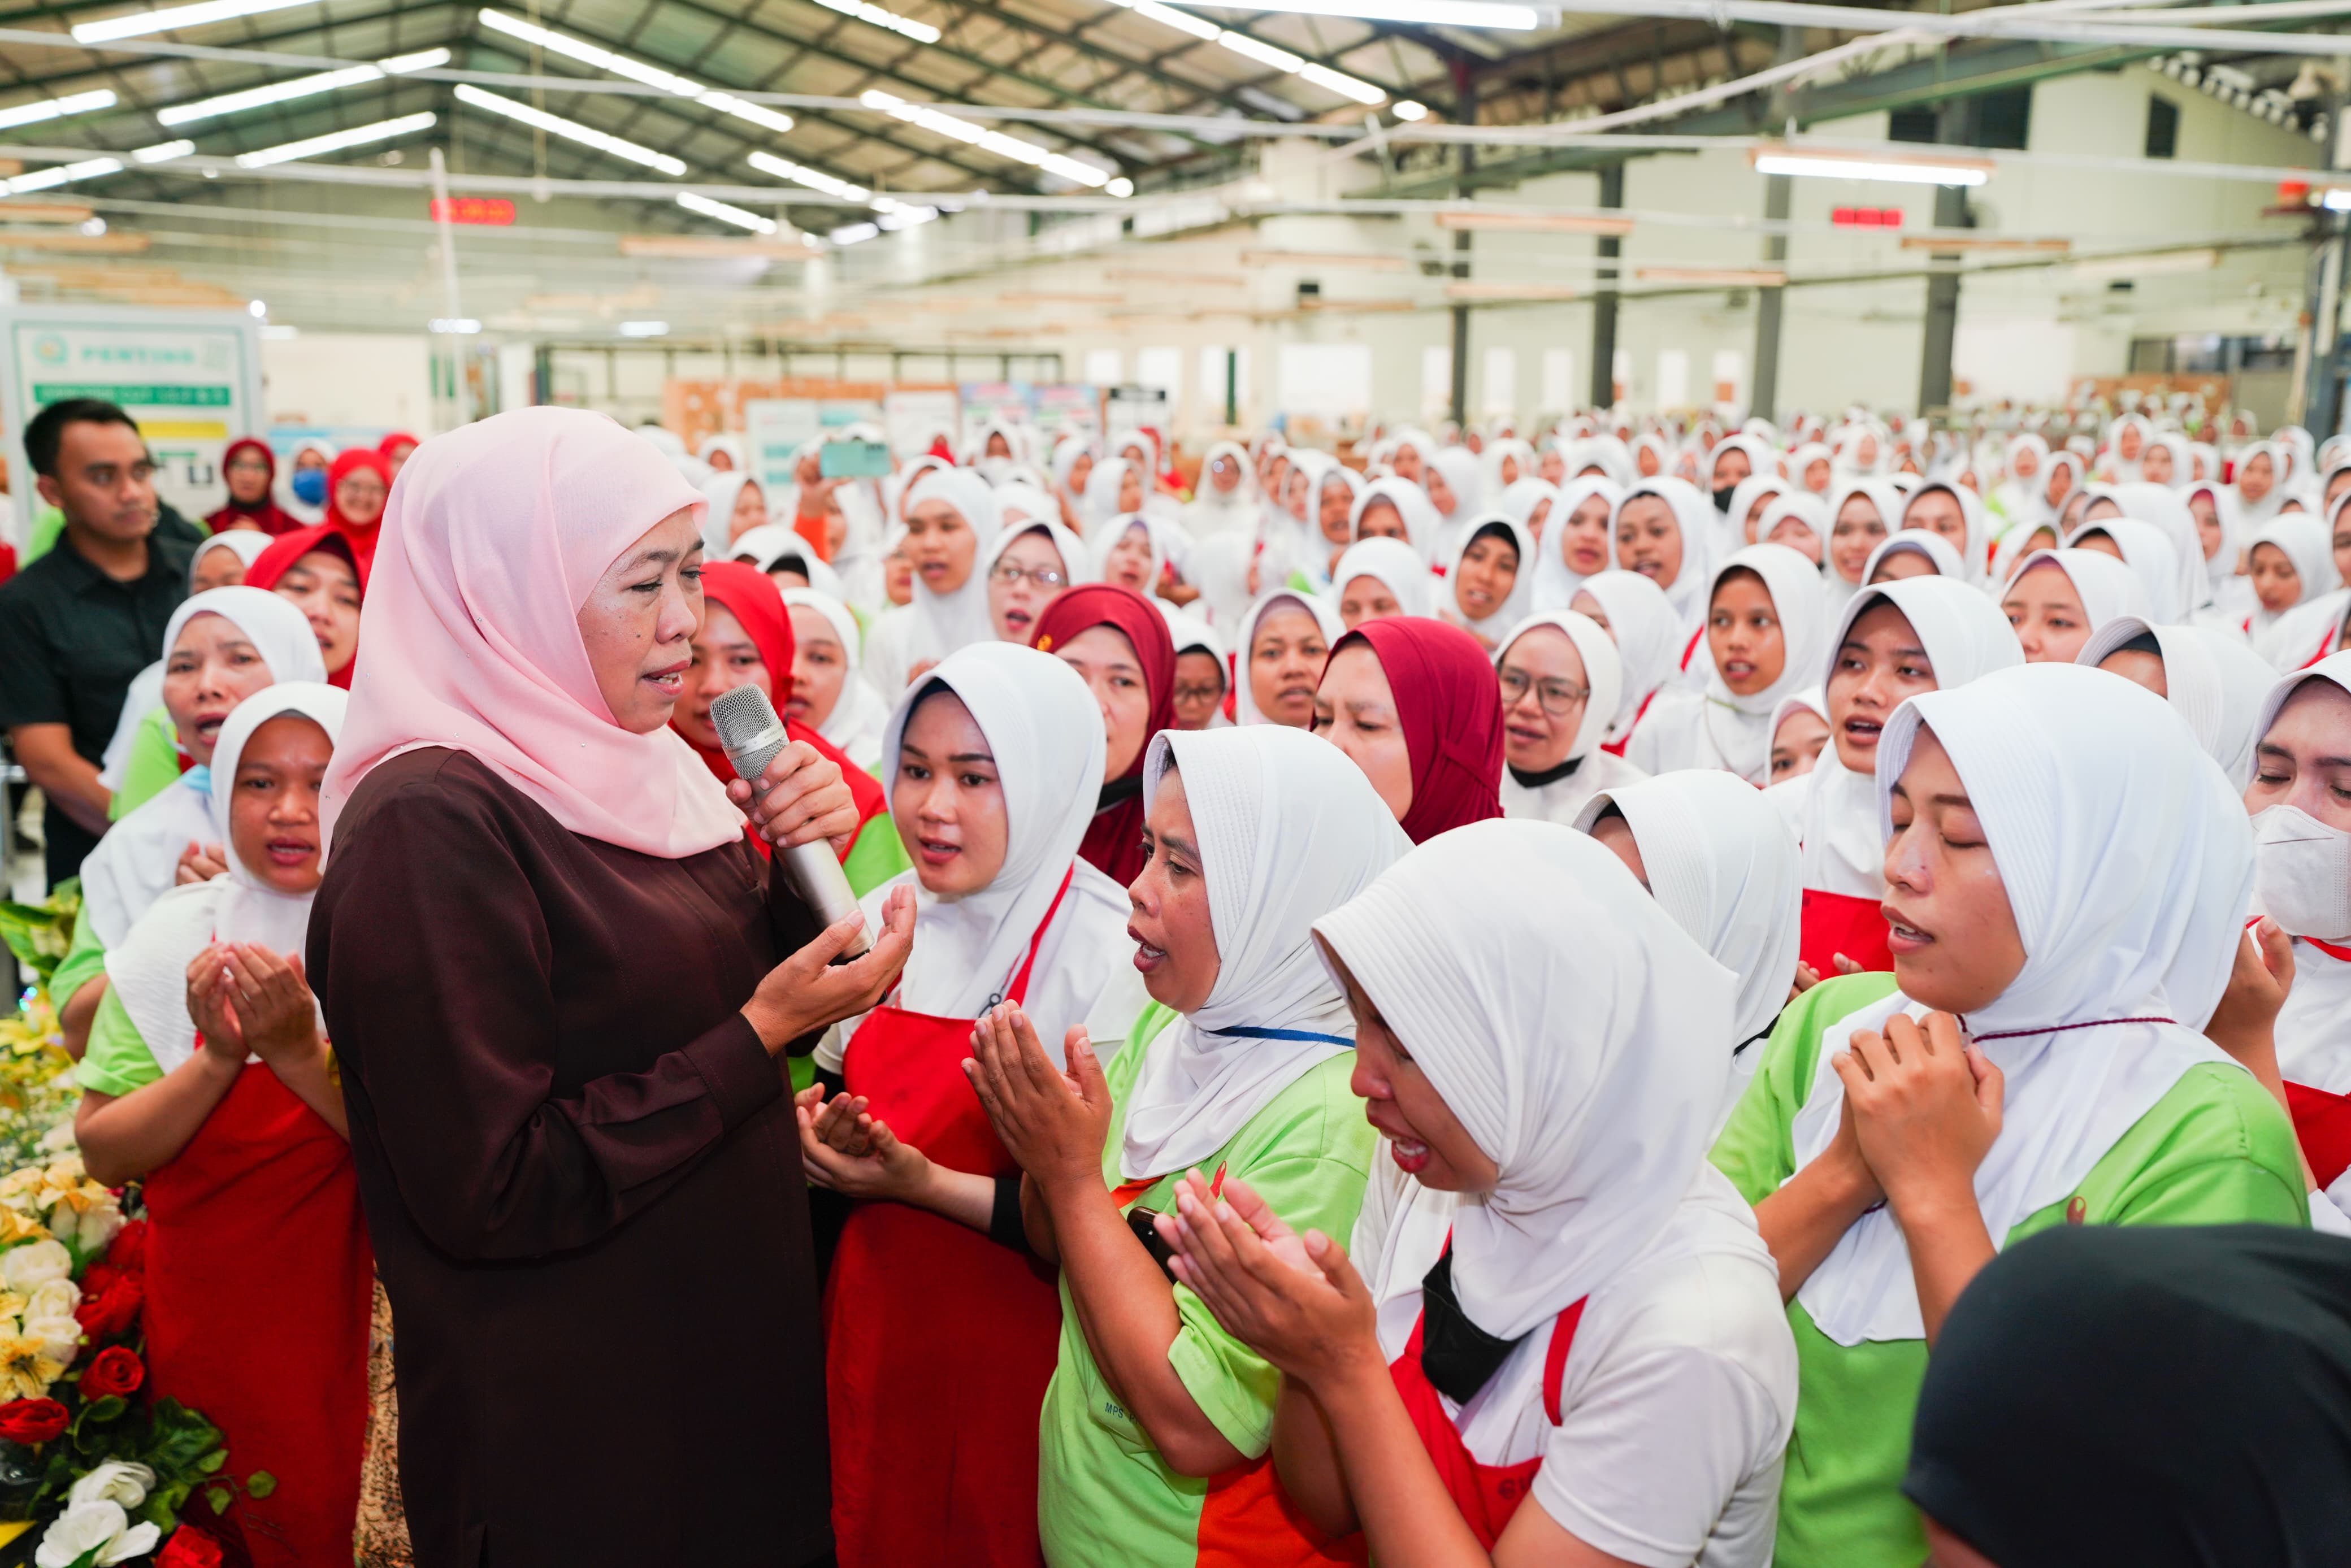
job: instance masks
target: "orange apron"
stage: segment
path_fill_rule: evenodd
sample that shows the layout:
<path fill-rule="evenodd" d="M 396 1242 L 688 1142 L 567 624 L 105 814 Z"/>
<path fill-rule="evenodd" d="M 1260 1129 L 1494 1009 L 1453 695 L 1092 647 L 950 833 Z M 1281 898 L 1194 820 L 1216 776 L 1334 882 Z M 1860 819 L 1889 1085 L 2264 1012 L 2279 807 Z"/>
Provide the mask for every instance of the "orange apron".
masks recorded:
<path fill-rule="evenodd" d="M 835 1552 L 842 1568 L 893 1568 L 919 1563 L 1031 1568 L 1042 1562 L 1038 1528 L 1039 1421 L 1043 1394 L 1056 1366 L 1061 1322 L 1055 1270 L 956 1221 L 899 1203 L 856 1204 L 838 1245 L 825 1298 Z M 871 1011 L 844 1052 L 843 1089 L 869 1099 L 871 1113 L 905 1143 L 947 1168 L 993 1177 L 1018 1172 L 963 1072 L 976 1020 L 941 1018 L 885 1006 Z M 1003 998 L 1023 1003 L 1040 943 L 1071 883 L 1072 863 Z"/>

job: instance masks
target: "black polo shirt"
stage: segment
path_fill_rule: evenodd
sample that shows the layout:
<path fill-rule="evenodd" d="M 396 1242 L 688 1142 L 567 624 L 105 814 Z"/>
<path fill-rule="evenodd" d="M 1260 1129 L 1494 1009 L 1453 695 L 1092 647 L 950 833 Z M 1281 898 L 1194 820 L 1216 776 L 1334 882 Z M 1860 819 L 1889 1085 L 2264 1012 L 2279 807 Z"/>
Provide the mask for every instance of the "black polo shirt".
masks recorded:
<path fill-rule="evenodd" d="M 0 728 L 39 723 L 66 723 L 77 753 L 93 763 L 99 761 L 117 725 L 129 683 L 138 672 L 162 656 L 163 634 L 172 614 L 187 596 L 190 549 L 183 543 L 150 536 L 147 571 L 138 579 L 118 582 L 79 554 L 65 534 L 51 549 L 0 587 Z M 97 840 L 51 802 L 45 816 L 50 883 L 75 874 Z"/>

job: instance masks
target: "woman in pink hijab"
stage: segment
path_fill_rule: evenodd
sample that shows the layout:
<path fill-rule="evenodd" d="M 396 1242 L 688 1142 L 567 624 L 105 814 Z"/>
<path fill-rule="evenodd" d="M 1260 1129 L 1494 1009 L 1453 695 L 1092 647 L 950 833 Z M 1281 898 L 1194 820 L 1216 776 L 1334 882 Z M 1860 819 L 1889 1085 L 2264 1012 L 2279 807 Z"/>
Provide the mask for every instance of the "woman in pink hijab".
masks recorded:
<path fill-rule="evenodd" d="M 778 1055 L 878 1001 L 907 953 L 913 903 L 894 901 L 866 957 L 828 967 L 862 924 L 855 915 L 827 928 L 751 849 L 742 821 L 785 846 L 854 831 L 856 811 L 836 765 L 795 743 L 750 787 L 720 784 L 669 725 L 701 617 L 699 496 L 657 450 L 601 414 L 532 407 L 441 435 L 412 455 L 384 518 L 361 626 L 371 649 L 324 790 L 329 863 L 309 925 L 308 968 L 340 1066 L 367 1223 L 400 1333 L 404 1493 L 418 1560 L 543 1563 L 813 1561 L 830 1558 L 817 1286 L 794 1118 Z M 669 1325 L 718 1376 L 660 1375 L 661 1396 L 618 1409 L 596 1368 L 638 1346 L 664 1301 L 687 1314 Z"/>

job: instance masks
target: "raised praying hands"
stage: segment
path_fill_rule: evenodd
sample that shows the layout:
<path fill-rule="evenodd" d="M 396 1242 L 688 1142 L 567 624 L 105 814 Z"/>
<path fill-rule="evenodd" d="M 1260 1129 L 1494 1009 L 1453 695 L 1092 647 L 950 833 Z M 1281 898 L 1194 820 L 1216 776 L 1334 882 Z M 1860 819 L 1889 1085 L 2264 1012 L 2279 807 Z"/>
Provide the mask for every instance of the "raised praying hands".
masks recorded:
<path fill-rule="evenodd" d="M 1006 1002 L 980 1016 L 972 1035 L 973 1058 L 963 1065 L 997 1134 L 1019 1166 L 1041 1186 L 1081 1180 L 1099 1183 L 1101 1160 L 1112 1112 L 1111 1095 L 1083 1026 L 1072 1026 L 1065 1038 L 1066 1070 L 1056 1068 L 1045 1054 L 1032 1024 L 1018 1003 Z"/>
<path fill-rule="evenodd" d="M 1225 1328 L 1282 1372 L 1310 1385 L 1368 1356 L 1378 1363 L 1374 1301 L 1341 1245 L 1317 1229 L 1297 1235 L 1243 1179 L 1228 1179 L 1216 1197 L 1197 1170 L 1178 1183 L 1176 1212 L 1157 1217 L 1158 1234 L 1176 1250 L 1170 1265 L 1177 1280 L 1199 1296 Z"/>

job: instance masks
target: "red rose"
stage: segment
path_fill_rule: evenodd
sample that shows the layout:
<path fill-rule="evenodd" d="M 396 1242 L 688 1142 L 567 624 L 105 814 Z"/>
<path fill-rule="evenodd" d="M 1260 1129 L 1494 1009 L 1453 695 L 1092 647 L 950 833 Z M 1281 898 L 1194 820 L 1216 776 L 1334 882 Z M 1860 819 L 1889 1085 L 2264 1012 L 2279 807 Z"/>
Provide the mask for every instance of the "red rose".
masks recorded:
<path fill-rule="evenodd" d="M 14 1400 L 0 1406 L 0 1437 L 20 1444 L 36 1445 L 54 1439 L 65 1432 L 69 1421 L 68 1412 L 59 1402 L 47 1398 Z"/>
<path fill-rule="evenodd" d="M 147 1239 L 148 1221 L 133 1220 L 125 1224 L 110 1245 L 104 1260 L 107 1264 L 125 1272 L 142 1272 Z"/>
<path fill-rule="evenodd" d="M 109 1277 L 101 1288 L 85 1286 L 85 1294 L 74 1313 L 85 1334 L 94 1343 L 118 1337 L 131 1331 L 138 1323 L 143 1303 L 143 1278 L 137 1274 L 120 1274 L 96 1264 L 89 1271 L 91 1276 L 105 1272 Z"/>
<path fill-rule="evenodd" d="M 143 1381 L 144 1368 L 138 1356 L 126 1347 L 117 1345 L 99 1351 L 81 1375 L 80 1385 L 84 1398 L 92 1400 L 116 1396 L 127 1396 L 137 1390 Z"/>
<path fill-rule="evenodd" d="M 78 1281 L 84 1297 L 102 1294 L 122 1277 L 122 1271 L 101 1261 L 88 1266 Z"/>
<path fill-rule="evenodd" d="M 183 1524 L 177 1528 L 155 1558 L 155 1568 L 219 1568 L 224 1560 L 223 1548 L 213 1538 L 191 1526 Z"/>

